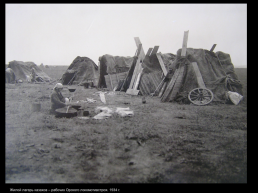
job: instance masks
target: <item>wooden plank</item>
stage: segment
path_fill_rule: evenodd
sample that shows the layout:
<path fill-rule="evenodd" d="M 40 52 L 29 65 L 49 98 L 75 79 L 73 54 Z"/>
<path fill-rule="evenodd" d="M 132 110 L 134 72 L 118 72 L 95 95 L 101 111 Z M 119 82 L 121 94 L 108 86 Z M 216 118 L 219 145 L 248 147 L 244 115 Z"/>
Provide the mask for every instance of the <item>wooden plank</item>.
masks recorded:
<path fill-rule="evenodd" d="M 107 88 L 108 89 L 109 89 L 110 91 L 111 87 L 110 81 L 108 75 L 106 75 L 104 76 Z"/>
<path fill-rule="evenodd" d="M 156 54 L 157 57 L 163 72 L 164 76 L 168 75 L 167 74 L 167 70 L 161 57 L 161 54 L 159 53 Z"/>
<path fill-rule="evenodd" d="M 197 64 L 196 62 L 193 62 L 191 63 L 194 69 L 197 79 L 198 84 L 200 88 L 206 88 L 206 86 L 205 85 L 201 74 Z"/>
<path fill-rule="evenodd" d="M 158 97 L 160 97 L 158 98 L 162 97 L 168 82 L 164 82 L 160 92 L 159 93 Z"/>
<path fill-rule="evenodd" d="M 179 74 L 176 80 L 176 82 L 169 97 L 168 101 L 173 101 L 179 91 L 183 81 L 183 78 L 185 67 L 184 65 L 180 65 L 179 70 Z"/>
<path fill-rule="evenodd" d="M 183 44 L 182 47 L 181 56 L 186 56 L 186 50 L 187 46 L 188 36 L 189 31 L 190 30 L 184 32 Z"/>
<path fill-rule="evenodd" d="M 179 74 L 179 70 L 177 68 L 169 83 L 168 84 L 166 89 L 161 99 L 162 103 L 163 102 L 167 101 L 167 97 L 168 97 L 172 90 L 176 80 Z"/>
<path fill-rule="evenodd" d="M 110 74 L 108 74 L 110 80 L 112 91 L 113 89 L 113 85 L 112 80 Z"/>
<path fill-rule="evenodd" d="M 141 75 L 143 68 L 141 68 L 136 80 L 133 88 L 135 90 L 137 90 L 139 83 Z"/>
<path fill-rule="evenodd" d="M 142 62 L 145 57 L 145 54 L 143 50 L 142 45 L 138 37 L 134 38 L 139 51 L 138 58 L 136 62 L 135 68 L 133 73 L 129 87 L 127 90 L 128 90 L 128 92 L 126 91 L 127 94 L 132 93 L 130 90 L 130 89 L 137 88 L 139 83 L 138 81 L 137 83 L 138 76 L 140 72 L 141 74 L 142 69 L 142 65 L 141 67 Z M 137 92 L 132 92 L 135 93 Z"/>
<path fill-rule="evenodd" d="M 133 89 L 135 82 L 142 67 L 141 66 L 142 63 L 140 63 L 141 59 L 142 58 L 138 58 L 136 64 L 133 74 L 133 75 L 131 79 L 130 86 L 129 84 L 129 89 Z"/>
<path fill-rule="evenodd" d="M 155 46 L 151 53 L 151 56 L 157 54 L 159 47 L 160 46 Z M 147 54 L 146 53 L 146 55 L 147 55 Z"/>
<path fill-rule="evenodd" d="M 105 94 L 101 92 L 99 95 L 100 95 L 100 100 L 105 104 L 106 104 L 105 95 Z"/>
<path fill-rule="evenodd" d="M 150 94 L 150 89 L 148 85 L 148 77 L 146 73 L 145 75 L 141 77 L 141 80 L 140 89 L 142 92 L 142 94 L 146 95 Z"/>
<path fill-rule="evenodd" d="M 135 82 L 135 77 L 139 67 L 139 64 L 138 64 L 141 60 L 142 45 L 141 43 L 138 45 L 137 56 L 138 57 L 134 68 L 132 77 L 130 83 L 129 87 L 128 88 L 128 89 L 132 89 L 133 88 L 134 80 Z"/>
<path fill-rule="evenodd" d="M 217 44 L 213 44 L 212 48 L 210 50 L 212 53 L 215 48 Z"/>
<path fill-rule="evenodd" d="M 153 49 L 154 48 L 149 48 L 149 50 L 147 52 L 146 56 L 149 56 Z"/>
<path fill-rule="evenodd" d="M 140 90 L 128 89 L 127 88 L 126 94 L 134 95 L 138 95 L 139 91 Z"/>

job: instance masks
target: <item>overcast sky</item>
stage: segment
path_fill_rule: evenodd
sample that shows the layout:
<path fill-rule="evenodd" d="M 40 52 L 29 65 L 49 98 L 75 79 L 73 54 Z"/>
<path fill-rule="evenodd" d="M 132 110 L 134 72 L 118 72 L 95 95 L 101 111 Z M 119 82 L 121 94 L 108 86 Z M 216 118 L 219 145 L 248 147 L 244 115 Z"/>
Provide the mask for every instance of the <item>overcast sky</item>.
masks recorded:
<path fill-rule="evenodd" d="M 175 54 L 182 46 L 184 31 L 189 30 L 187 47 L 194 48 L 201 48 L 210 50 L 213 44 L 218 44 L 213 52 L 220 51 L 230 54 L 233 63 L 235 67 L 247 67 L 247 4 L 6 4 L 6 64 L 13 60 L 24 61 L 31 61 L 39 65 L 42 63 L 45 65 L 62 65 L 69 66 L 77 56 L 85 56 L 91 58 L 97 65 L 99 56 L 106 54 L 117 56 L 134 56 L 137 47 L 134 41 L 134 37 L 139 37 L 142 43 L 145 54 L 150 47 L 159 46 L 158 52 Z"/>

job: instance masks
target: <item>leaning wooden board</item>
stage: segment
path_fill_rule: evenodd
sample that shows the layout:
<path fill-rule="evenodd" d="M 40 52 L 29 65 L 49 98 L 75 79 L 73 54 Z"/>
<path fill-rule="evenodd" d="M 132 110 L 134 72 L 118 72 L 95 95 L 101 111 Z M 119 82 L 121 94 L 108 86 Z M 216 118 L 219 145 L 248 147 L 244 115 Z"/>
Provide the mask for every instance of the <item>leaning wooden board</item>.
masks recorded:
<path fill-rule="evenodd" d="M 186 52 L 187 46 L 188 36 L 189 30 L 184 32 L 183 43 L 182 47 L 181 56 L 185 57 L 186 56 Z"/>
<path fill-rule="evenodd" d="M 181 64 L 179 68 L 179 74 L 177 78 L 171 93 L 168 98 L 168 101 L 172 101 L 174 100 L 176 96 L 179 91 L 183 81 L 183 77 L 185 68 L 185 65 Z"/>
<path fill-rule="evenodd" d="M 193 62 L 191 63 L 195 72 L 197 79 L 198 84 L 200 88 L 206 88 L 206 87 L 203 80 L 201 73 L 198 66 L 196 62 Z"/>
<path fill-rule="evenodd" d="M 167 86 L 167 87 L 162 97 L 161 96 L 161 101 L 164 102 L 168 101 L 167 100 L 167 96 L 168 97 L 172 90 L 176 80 L 179 74 L 179 70 L 177 69 L 176 68 L 175 72 Z"/>
<path fill-rule="evenodd" d="M 135 68 L 132 76 L 130 84 L 126 92 L 126 94 L 137 95 L 138 95 L 139 90 L 137 90 L 137 89 L 139 82 L 141 74 L 142 68 L 141 63 L 145 57 L 145 54 L 141 45 L 142 45 L 139 38 L 137 37 L 135 37 L 136 46 L 139 48 L 140 48 L 137 61 L 136 62 Z"/>
<path fill-rule="evenodd" d="M 167 74 L 167 70 L 161 57 L 161 54 L 159 53 L 156 54 L 157 57 L 161 67 L 164 74 L 165 77 Z"/>

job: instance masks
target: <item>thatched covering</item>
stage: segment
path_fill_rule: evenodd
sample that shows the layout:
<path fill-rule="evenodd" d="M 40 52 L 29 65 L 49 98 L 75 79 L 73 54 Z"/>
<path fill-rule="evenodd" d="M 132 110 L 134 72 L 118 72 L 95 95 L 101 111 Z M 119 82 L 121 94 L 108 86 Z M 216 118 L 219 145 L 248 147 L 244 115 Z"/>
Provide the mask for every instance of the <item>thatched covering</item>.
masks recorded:
<path fill-rule="evenodd" d="M 94 61 L 87 57 L 83 57 L 77 56 L 68 68 L 66 72 L 63 74 L 62 79 L 62 84 L 67 85 L 67 84 L 80 85 L 84 85 L 84 84 L 89 82 L 93 82 L 94 85 L 97 86 L 98 80 L 98 67 L 94 62 Z"/>
<path fill-rule="evenodd" d="M 10 68 L 14 71 L 16 78 L 16 80 L 20 80 L 18 79 L 25 81 L 27 80 L 27 77 L 25 76 L 30 76 L 30 75 L 32 68 L 34 68 L 37 75 L 36 80 L 39 81 L 43 81 L 41 80 L 48 82 L 52 79 L 33 62 L 32 62 L 14 61 L 16 60 L 9 62 L 9 63 L 8 67 Z"/>

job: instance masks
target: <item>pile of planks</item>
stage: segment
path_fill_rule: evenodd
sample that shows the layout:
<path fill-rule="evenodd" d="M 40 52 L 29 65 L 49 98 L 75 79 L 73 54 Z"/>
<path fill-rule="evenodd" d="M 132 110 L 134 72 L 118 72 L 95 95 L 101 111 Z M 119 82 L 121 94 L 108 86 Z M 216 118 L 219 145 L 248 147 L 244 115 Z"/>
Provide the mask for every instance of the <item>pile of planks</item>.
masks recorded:
<path fill-rule="evenodd" d="M 180 64 L 173 74 L 171 79 L 168 80 L 170 81 L 164 82 L 164 83 L 161 90 L 159 94 L 159 97 L 161 97 L 161 102 L 166 102 L 173 101 L 175 98 L 180 89 L 181 85 L 182 85 L 185 68 L 186 67 L 182 64 Z M 181 53 L 181 57 L 185 57 L 186 55 L 187 42 L 188 38 L 188 32 L 190 31 L 185 31 L 184 34 L 182 49 Z"/>

